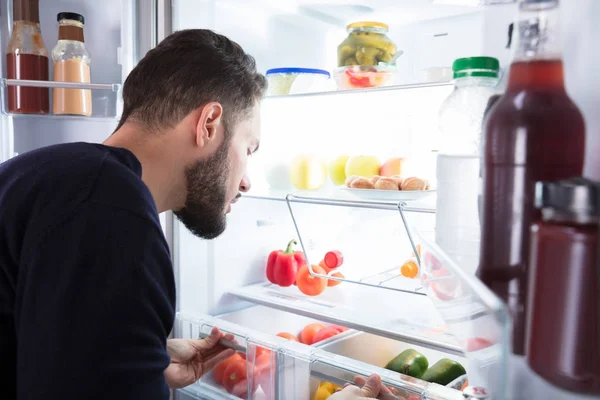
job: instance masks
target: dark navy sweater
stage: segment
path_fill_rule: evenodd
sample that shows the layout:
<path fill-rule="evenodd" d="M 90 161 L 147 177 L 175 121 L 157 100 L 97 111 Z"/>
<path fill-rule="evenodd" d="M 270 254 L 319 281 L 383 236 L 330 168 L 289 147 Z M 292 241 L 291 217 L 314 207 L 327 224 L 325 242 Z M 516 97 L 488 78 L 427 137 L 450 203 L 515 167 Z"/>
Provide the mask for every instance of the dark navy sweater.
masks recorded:
<path fill-rule="evenodd" d="M 127 150 L 86 143 L 75 143 L 48 147 L 23 154 L 0 165 L 0 368 L 0 399 L 167 399 L 169 394 L 163 373 L 169 362 L 165 341 L 173 325 L 175 301 L 175 285 L 168 247 L 162 232 L 156 207 L 147 186 L 141 181 L 141 165 L 134 155 Z"/>

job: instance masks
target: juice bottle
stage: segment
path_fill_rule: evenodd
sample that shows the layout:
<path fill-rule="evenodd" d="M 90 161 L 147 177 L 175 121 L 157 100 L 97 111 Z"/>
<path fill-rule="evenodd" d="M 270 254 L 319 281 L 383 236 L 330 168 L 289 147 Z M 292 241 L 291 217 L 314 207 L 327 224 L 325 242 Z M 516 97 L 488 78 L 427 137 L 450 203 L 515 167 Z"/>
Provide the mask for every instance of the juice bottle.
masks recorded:
<path fill-rule="evenodd" d="M 535 182 L 540 181 L 554 181 L 582 175 L 584 161 L 585 131 L 583 116 L 565 91 L 559 33 L 559 0 L 524 0 L 520 3 L 517 23 L 518 45 L 509 73 L 507 90 L 490 112 L 485 123 L 483 139 L 483 187 L 482 236 L 478 277 L 507 304 L 513 317 L 513 353 L 524 355 L 524 336 L 526 309 L 530 225 L 540 217 L 534 206 Z"/>

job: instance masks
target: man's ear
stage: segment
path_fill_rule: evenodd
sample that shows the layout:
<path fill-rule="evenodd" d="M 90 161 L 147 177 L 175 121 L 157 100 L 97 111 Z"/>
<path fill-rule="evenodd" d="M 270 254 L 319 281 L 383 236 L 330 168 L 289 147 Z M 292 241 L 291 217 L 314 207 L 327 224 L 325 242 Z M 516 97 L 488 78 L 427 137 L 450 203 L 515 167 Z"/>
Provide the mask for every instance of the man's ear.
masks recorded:
<path fill-rule="evenodd" d="M 199 147 L 203 147 L 207 145 L 216 138 L 219 126 L 222 124 L 223 109 L 221 104 L 217 102 L 210 102 L 202 107 L 196 128 L 196 143 Z"/>

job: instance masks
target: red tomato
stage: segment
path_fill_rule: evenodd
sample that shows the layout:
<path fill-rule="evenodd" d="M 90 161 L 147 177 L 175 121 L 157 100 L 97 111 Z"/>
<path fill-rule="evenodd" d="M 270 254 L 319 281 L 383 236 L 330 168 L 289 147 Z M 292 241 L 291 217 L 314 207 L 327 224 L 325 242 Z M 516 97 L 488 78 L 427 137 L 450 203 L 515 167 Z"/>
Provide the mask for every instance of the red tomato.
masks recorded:
<path fill-rule="evenodd" d="M 327 286 L 329 287 L 333 287 L 338 285 L 343 282 L 339 281 L 333 280 L 327 280 Z M 339 278 L 345 278 L 345 277 L 342 273 L 338 272 L 336 272 L 330 275 Z"/>
<path fill-rule="evenodd" d="M 265 354 L 269 356 L 270 356 L 270 350 L 263 347 L 257 346 L 255 348 L 255 360 L 257 360 L 260 356 Z"/>
<path fill-rule="evenodd" d="M 332 337 L 340 333 L 335 327 L 328 326 L 321 329 L 316 333 L 313 339 L 313 343 L 317 343 Z"/>
<path fill-rule="evenodd" d="M 343 263 L 343 256 L 341 252 L 337 250 L 333 250 L 326 253 L 324 259 L 324 263 L 328 268 L 333 269 L 340 267 Z"/>
<path fill-rule="evenodd" d="M 242 360 L 242 358 L 239 353 L 237 353 L 223 361 L 219 364 L 213 369 L 213 377 L 216 383 L 222 386 L 223 384 L 224 373 L 228 365 L 232 362 L 236 360 Z"/>
<path fill-rule="evenodd" d="M 314 343 L 314 338 L 318 331 L 325 327 L 323 324 L 317 323 L 311 323 L 313 324 L 309 324 L 304 327 L 300 334 L 300 341 L 305 344 L 310 345 Z"/>
<path fill-rule="evenodd" d="M 292 340 L 298 342 L 299 342 L 298 338 L 294 335 L 290 333 L 286 332 L 281 332 L 276 335 L 285 339 Z"/>
<path fill-rule="evenodd" d="M 469 338 L 466 343 L 466 350 L 469 352 L 480 350 L 484 348 L 490 347 L 493 343 L 486 339 L 482 338 Z"/>
<path fill-rule="evenodd" d="M 300 268 L 296 277 L 296 282 L 299 290 L 304 294 L 310 296 L 316 296 L 322 293 L 327 287 L 327 279 L 318 277 L 311 275 L 307 265 L 305 265 Z M 315 273 L 325 275 L 325 271 L 320 267 L 316 265 L 313 265 L 312 268 Z"/>
<path fill-rule="evenodd" d="M 325 263 L 324 260 L 321 260 L 319 264 L 320 267 L 324 270 L 326 274 L 328 274 L 332 271 L 331 270 Z"/>
<path fill-rule="evenodd" d="M 348 330 L 348 328 L 338 325 L 330 325 L 330 327 L 335 329 L 340 333 L 344 332 Z"/>
<path fill-rule="evenodd" d="M 268 399 L 271 399 L 271 395 L 272 383 L 271 381 L 272 375 L 271 371 L 276 369 L 274 367 L 272 370 L 272 362 L 270 354 L 262 354 L 256 361 L 254 374 L 255 380 L 260 386 Z"/>
<path fill-rule="evenodd" d="M 227 391 L 227 392 L 232 393 L 237 384 L 243 381 L 246 381 L 247 372 L 245 360 L 240 359 L 231 361 L 225 369 L 223 379 L 223 385 Z"/>

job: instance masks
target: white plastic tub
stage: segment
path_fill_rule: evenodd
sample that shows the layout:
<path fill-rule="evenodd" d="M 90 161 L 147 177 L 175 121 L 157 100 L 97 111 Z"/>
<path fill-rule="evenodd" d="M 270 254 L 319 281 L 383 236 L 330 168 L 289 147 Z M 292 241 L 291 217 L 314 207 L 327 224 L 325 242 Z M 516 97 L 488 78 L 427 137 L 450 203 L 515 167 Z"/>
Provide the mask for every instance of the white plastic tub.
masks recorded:
<path fill-rule="evenodd" d="M 326 70 L 307 68 L 275 68 L 267 71 L 266 76 L 268 84 L 267 96 L 272 96 L 315 92 L 328 90 L 326 83 L 330 77 L 330 73 Z"/>

